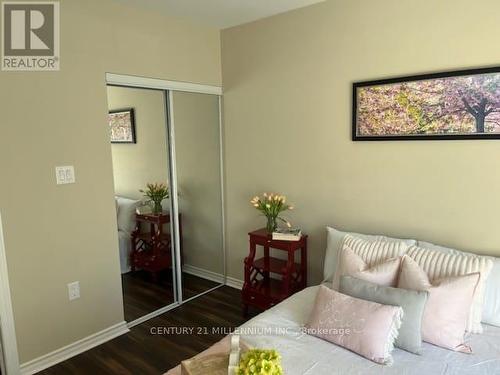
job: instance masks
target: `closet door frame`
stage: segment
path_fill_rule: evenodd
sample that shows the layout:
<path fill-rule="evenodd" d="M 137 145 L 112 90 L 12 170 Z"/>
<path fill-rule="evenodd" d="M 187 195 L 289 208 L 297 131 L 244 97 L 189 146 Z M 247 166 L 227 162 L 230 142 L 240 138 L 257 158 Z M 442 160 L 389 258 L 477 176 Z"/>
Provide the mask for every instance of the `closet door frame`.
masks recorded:
<path fill-rule="evenodd" d="M 129 328 L 162 314 L 177 307 L 182 304 L 212 291 L 226 284 L 227 275 L 226 268 L 226 250 L 224 185 L 225 187 L 224 166 L 222 114 L 222 87 L 185 82 L 111 73 L 106 73 L 106 85 L 162 90 L 165 92 L 166 103 L 167 143 L 169 147 L 169 166 L 171 197 L 170 202 L 173 221 L 171 219 L 174 243 L 174 261 L 175 273 L 174 282 L 175 302 L 127 324 Z M 175 153 L 175 131 L 173 97 L 173 92 L 184 92 L 214 95 L 218 96 L 219 112 L 219 143 L 220 179 L 221 183 L 222 243 L 223 271 L 221 284 L 191 298 L 184 299 L 182 293 L 182 271 L 180 245 L 180 234 L 178 216 L 178 196 L 177 175 Z"/>

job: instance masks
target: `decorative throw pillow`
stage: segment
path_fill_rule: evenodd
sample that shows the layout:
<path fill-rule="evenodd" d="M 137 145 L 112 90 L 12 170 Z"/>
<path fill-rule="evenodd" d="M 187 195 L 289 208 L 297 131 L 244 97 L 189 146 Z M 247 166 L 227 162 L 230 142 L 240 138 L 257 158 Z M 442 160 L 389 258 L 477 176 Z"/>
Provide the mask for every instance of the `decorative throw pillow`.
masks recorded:
<path fill-rule="evenodd" d="M 372 282 L 376 284 L 388 286 L 396 286 L 400 267 L 401 257 L 381 260 L 377 263 L 374 260 L 371 266 L 359 255 L 351 247 L 347 241 L 344 244 L 340 255 L 339 266 L 334 278 L 333 285 L 333 289 L 338 290 L 340 277 L 347 275 L 356 277 L 366 281 Z M 379 243 L 379 247 L 375 246 L 374 249 L 387 249 L 394 244 L 383 243 Z M 393 254 L 393 251 L 388 251 L 387 254 Z M 378 260 L 382 257 L 374 257 Z M 377 245 L 375 242 L 371 245 Z"/>
<path fill-rule="evenodd" d="M 467 322 L 473 300 L 474 293 L 479 282 L 480 274 L 475 273 L 459 276 L 452 276 L 431 282 L 426 273 L 410 256 L 403 256 L 402 264 L 398 287 L 412 290 L 429 291 L 429 297 L 423 314 L 422 335 L 423 340 L 432 344 L 456 351 L 467 353 L 472 353 L 471 348 L 464 343 Z"/>
<path fill-rule="evenodd" d="M 480 280 L 474 296 L 470 314 L 467 325 L 467 331 L 474 333 L 482 333 L 482 325 L 481 325 L 485 288 L 486 282 L 493 266 L 492 260 L 488 258 L 470 254 L 450 253 L 427 249 L 415 246 L 411 246 L 408 250 L 407 254 L 424 270 L 431 281 L 451 276 L 460 276 L 473 273 L 480 273 Z"/>
<path fill-rule="evenodd" d="M 403 314 L 402 307 L 384 305 L 351 297 L 332 290 L 324 286 L 320 286 L 312 313 L 306 326 L 306 332 L 310 334 L 341 346 L 377 363 L 391 365 L 393 361 L 391 354 L 395 340 L 397 336 Z"/>
<path fill-rule="evenodd" d="M 424 310 L 428 297 L 428 292 L 402 289 L 377 285 L 351 276 L 341 276 L 339 292 L 353 297 L 379 303 L 386 305 L 401 306 L 403 310 L 404 314 L 398 336 L 395 343 L 395 346 L 410 352 L 421 355 L 422 347 L 421 327 Z"/>
<path fill-rule="evenodd" d="M 484 294 L 484 301 L 482 311 L 482 322 L 500 327 L 500 257 L 482 256 L 468 252 L 463 251 L 438 245 L 423 241 L 418 241 L 417 244 L 418 247 L 439 252 L 441 253 L 463 255 L 480 258 L 484 258 L 480 260 L 484 263 L 484 259 L 488 259 L 492 261 L 493 265 L 488 277 L 484 280 L 483 274 L 481 277 L 485 283 Z"/>
<path fill-rule="evenodd" d="M 402 239 L 389 237 L 382 235 L 371 235 L 352 232 L 344 232 L 329 226 L 327 226 L 327 245 L 323 267 L 324 273 L 324 282 L 332 282 L 335 272 L 337 269 L 340 253 L 341 253 L 342 245 L 346 235 L 350 235 L 351 237 L 363 239 L 368 242 L 403 242 L 407 247 L 416 244 L 416 240 L 410 239 Z"/>

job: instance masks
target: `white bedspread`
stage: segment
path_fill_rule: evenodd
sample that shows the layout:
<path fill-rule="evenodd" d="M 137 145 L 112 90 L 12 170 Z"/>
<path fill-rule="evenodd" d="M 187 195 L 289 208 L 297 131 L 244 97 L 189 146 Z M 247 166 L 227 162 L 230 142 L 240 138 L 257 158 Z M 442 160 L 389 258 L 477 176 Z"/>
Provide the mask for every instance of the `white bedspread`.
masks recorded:
<path fill-rule="evenodd" d="M 418 356 L 399 349 L 393 350 L 394 364 L 390 367 L 376 364 L 354 353 L 315 337 L 300 333 L 300 327 L 305 324 L 311 311 L 318 288 L 316 285 L 298 293 L 271 309 L 259 315 L 246 323 L 241 327 L 243 332 L 247 329 L 269 330 L 270 326 L 278 334 L 250 335 L 243 334 L 242 338 L 251 346 L 262 348 L 275 348 L 284 356 L 282 361 L 285 374 L 290 375 L 308 374 L 314 375 L 351 374 L 390 374 L 407 375 L 446 374 L 489 375 L 500 374 L 500 328 L 486 325 L 484 334 L 470 336 L 469 341 L 473 349 L 474 354 L 467 354 L 457 353 L 424 343 L 423 355 Z M 283 328 L 288 328 L 288 335 L 279 335 Z"/>
<path fill-rule="evenodd" d="M 358 374 L 411 375 L 500 375 L 500 328 L 484 324 L 484 333 L 480 335 L 470 335 L 469 342 L 473 348 L 474 354 L 457 353 L 424 343 L 423 355 L 419 356 L 396 348 L 393 353 L 394 363 L 391 367 L 376 364 L 352 352 L 318 338 L 301 333 L 300 329 L 306 322 L 312 309 L 318 286 L 307 288 L 274 307 L 252 319 L 240 327 L 242 333 L 241 338 L 251 347 L 277 349 L 283 356 L 282 362 L 285 375 L 354 375 Z M 227 339 L 208 349 L 213 352 L 227 351 Z M 168 372 L 167 375 L 181 374 L 179 367 Z M 285 329 L 287 334 L 282 334 Z"/>

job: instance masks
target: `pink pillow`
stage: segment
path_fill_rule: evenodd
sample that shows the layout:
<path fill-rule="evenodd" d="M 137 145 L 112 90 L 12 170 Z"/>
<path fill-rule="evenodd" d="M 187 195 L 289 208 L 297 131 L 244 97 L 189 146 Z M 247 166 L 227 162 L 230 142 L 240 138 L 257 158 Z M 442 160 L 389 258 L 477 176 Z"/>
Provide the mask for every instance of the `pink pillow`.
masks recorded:
<path fill-rule="evenodd" d="M 423 340 L 432 344 L 459 352 L 472 353 L 472 349 L 463 342 L 475 290 L 480 278 L 480 273 L 473 273 L 461 276 L 446 277 L 431 283 L 425 271 L 409 256 L 403 256 L 401 271 L 398 286 L 400 288 L 429 292 L 429 297 L 423 314 L 422 335 Z"/>
<path fill-rule="evenodd" d="M 391 365 L 393 361 L 391 354 L 393 347 L 401 322 L 403 311 L 401 307 L 384 305 L 348 296 L 335 291 L 324 286 L 320 286 L 313 311 L 306 326 L 308 333 L 343 347 L 377 363 Z"/>
<path fill-rule="evenodd" d="M 351 276 L 365 281 L 384 286 L 388 286 L 395 287 L 397 284 L 401 261 L 401 257 L 394 258 L 383 261 L 369 268 L 368 264 L 347 245 L 344 244 L 340 254 L 339 269 L 335 276 L 333 288 L 337 291 L 340 277 L 345 276 Z"/>

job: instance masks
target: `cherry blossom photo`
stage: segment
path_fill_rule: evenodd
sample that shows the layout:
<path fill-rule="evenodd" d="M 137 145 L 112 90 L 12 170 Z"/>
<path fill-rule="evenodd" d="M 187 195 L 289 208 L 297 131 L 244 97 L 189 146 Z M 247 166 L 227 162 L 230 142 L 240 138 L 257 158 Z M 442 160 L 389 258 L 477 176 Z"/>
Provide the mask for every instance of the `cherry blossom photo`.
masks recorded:
<path fill-rule="evenodd" d="M 411 77 L 381 81 L 354 83 L 354 109 L 353 138 L 357 140 L 374 138 L 379 139 L 457 138 L 500 138 L 500 72 L 495 72 L 491 69 L 483 70 L 450 73 L 447 77 L 443 74 Z"/>

